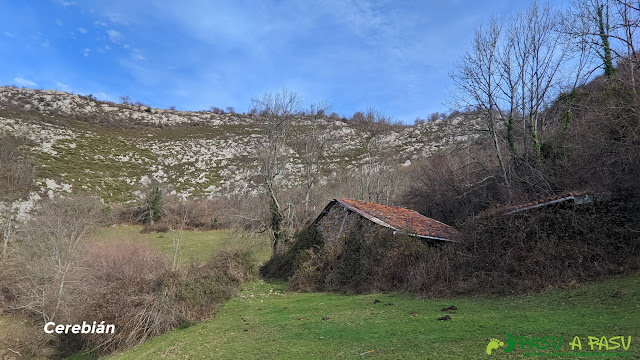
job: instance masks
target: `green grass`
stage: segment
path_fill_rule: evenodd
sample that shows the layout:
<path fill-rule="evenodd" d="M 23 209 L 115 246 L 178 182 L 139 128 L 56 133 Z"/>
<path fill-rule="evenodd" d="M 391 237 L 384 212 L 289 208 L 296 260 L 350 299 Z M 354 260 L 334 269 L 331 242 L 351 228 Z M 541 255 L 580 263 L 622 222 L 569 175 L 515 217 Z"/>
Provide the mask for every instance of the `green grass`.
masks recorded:
<path fill-rule="evenodd" d="M 444 300 L 416 300 L 405 294 L 380 294 L 351 296 L 323 293 L 299 293 L 287 292 L 283 283 L 253 283 L 245 285 L 240 295 L 228 302 L 215 318 L 187 329 L 172 332 L 151 340 L 115 358 L 120 359 L 182 359 L 186 358 L 253 359 L 371 358 L 398 359 L 498 359 L 539 358 L 523 356 L 523 350 L 517 346 L 509 355 L 500 348 L 488 356 L 485 351 L 491 337 L 506 341 L 506 333 L 526 337 L 562 336 L 561 352 L 570 351 L 574 335 L 582 338 L 583 350 L 589 350 L 587 336 L 610 337 L 621 335 L 632 337 L 628 358 L 640 358 L 640 274 L 583 286 L 572 290 L 553 290 L 538 294 L 502 297 L 461 297 Z M 443 313 L 440 308 L 456 305 L 458 310 L 449 321 L 436 321 Z M 374 305 L 375 298 L 382 302 Z"/>
<path fill-rule="evenodd" d="M 231 230 L 213 230 L 209 231 L 184 231 L 181 244 L 180 261 L 185 262 L 192 260 L 201 261 L 207 260 L 211 255 L 220 250 L 244 249 L 249 248 L 255 250 L 259 261 L 264 261 L 268 259 L 271 251 L 268 239 L 264 236 L 254 240 L 242 239 L 237 236 L 238 234 Z M 103 243 L 113 243 L 119 241 L 142 242 L 156 247 L 168 255 L 173 255 L 172 239 L 177 235 L 177 231 L 170 231 L 166 233 L 157 233 L 141 234 L 142 226 L 126 225 L 101 228 L 96 230 L 90 238 L 90 242 Z"/>
<path fill-rule="evenodd" d="M 140 189 L 140 185 L 136 181 L 142 177 L 151 175 L 151 166 L 158 161 L 156 156 L 151 152 L 132 145 L 125 139 L 111 134 L 109 135 L 77 132 L 77 137 L 73 139 L 59 140 L 53 148 L 58 154 L 39 153 L 38 160 L 41 165 L 37 174 L 39 178 L 49 178 L 71 184 L 75 192 L 83 189 L 99 195 L 109 203 L 124 202 L 133 199 L 132 192 Z M 118 161 L 108 158 L 110 157 L 125 156 L 137 161 Z M 134 179 L 134 183 L 126 182 Z"/>

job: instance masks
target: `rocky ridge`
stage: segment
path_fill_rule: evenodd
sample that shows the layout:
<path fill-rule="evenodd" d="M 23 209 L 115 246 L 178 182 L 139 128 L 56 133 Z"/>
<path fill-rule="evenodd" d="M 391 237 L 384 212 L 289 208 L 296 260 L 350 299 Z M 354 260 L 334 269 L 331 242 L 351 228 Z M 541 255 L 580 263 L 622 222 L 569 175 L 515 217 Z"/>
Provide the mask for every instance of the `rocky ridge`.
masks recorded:
<path fill-rule="evenodd" d="M 58 91 L 8 87 L 0 87 L 0 132 L 30 140 L 29 150 L 37 165 L 37 188 L 21 206 L 21 212 L 26 211 L 32 203 L 45 196 L 81 191 L 98 194 L 107 202 L 124 203 L 139 198 L 141 189 L 152 181 L 166 184 L 174 194 L 185 197 L 230 194 L 257 194 L 260 188 L 257 177 L 256 151 L 264 139 L 261 120 L 257 115 L 153 109 L 142 105 L 118 104 L 96 100 L 91 96 L 76 95 Z M 418 159 L 432 154 L 454 144 L 466 143 L 484 135 L 480 121 L 459 117 L 403 127 L 394 127 L 376 138 L 377 162 L 407 166 Z M 321 181 L 357 169 L 368 162 L 367 142 L 370 135 L 363 129 L 338 119 L 298 116 L 294 122 L 292 138 L 305 137 L 305 130 L 315 126 L 327 140 L 322 156 L 325 172 Z M 289 159 L 283 181 L 286 186 L 295 187 L 301 184 L 302 166 L 301 157 L 291 144 L 287 144 Z"/>

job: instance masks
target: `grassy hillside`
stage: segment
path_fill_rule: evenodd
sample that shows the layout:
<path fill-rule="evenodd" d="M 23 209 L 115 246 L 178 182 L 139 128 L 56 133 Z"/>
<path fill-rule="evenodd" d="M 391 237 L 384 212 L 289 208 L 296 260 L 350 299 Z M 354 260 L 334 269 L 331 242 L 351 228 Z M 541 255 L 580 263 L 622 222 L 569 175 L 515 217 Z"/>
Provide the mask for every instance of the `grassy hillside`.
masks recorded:
<path fill-rule="evenodd" d="M 38 90 L 0 87 L 0 136 L 13 136 L 27 143 L 36 167 L 36 192 L 41 196 L 48 193 L 84 192 L 97 195 L 107 203 L 125 203 L 136 199 L 138 191 L 154 180 L 178 194 L 188 197 L 213 196 L 235 194 L 255 194 L 258 190 L 256 159 L 260 145 L 264 140 L 264 122 L 258 115 L 230 113 L 184 112 L 97 101 L 92 98 L 50 90 Z M 300 113 L 292 124 L 285 152 L 288 157 L 287 173 L 282 175 L 285 187 L 294 188 L 301 184 L 303 175 L 302 156 L 294 143 L 309 136 L 310 129 L 317 128 L 316 136 L 324 136 L 326 141 L 321 158 L 323 181 L 342 173 L 349 172 L 365 164 L 369 134 L 367 129 L 333 118 L 312 118 Z M 457 118 L 412 126 L 396 126 L 379 135 L 378 158 L 396 166 L 407 165 L 426 154 L 433 153 L 454 143 L 464 143 L 484 135 L 479 126 L 473 119 Z"/>
<path fill-rule="evenodd" d="M 240 295 L 227 303 L 216 318 L 189 328 L 168 333 L 114 358 L 119 359 L 183 359 L 187 358 L 254 359 L 368 358 L 393 359 L 469 359 L 490 358 L 485 351 L 492 338 L 505 342 L 507 333 L 521 337 L 562 337 L 560 352 L 571 351 L 570 343 L 576 335 L 582 339 L 582 350 L 593 354 L 588 345 L 588 337 L 632 336 L 627 358 L 640 358 L 640 275 L 631 276 L 579 287 L 571 290 L 553 290 L 538 294 L 496 298 L 486 297 L 462 297 L 444 300 L 417 300 L 403 294 L 379 294 L 348 296 L 324 293 L 289 293 L 282 283 L 253 283 L 245 285 Z M 504 347 L 494 350 L 491 358 L 521 358 L 526 351 L 518 346 L 508 354 L 503 351 Z M 459 308 L 449 321 L 436 321 L 445 314 L 441 309 L 452 305 Z M 621 348 L 609 351 L 620 354 Z M 553 352 L 546 348 L 542 353 Z M 598 353 L 607 352 L 603 347 Z"/>

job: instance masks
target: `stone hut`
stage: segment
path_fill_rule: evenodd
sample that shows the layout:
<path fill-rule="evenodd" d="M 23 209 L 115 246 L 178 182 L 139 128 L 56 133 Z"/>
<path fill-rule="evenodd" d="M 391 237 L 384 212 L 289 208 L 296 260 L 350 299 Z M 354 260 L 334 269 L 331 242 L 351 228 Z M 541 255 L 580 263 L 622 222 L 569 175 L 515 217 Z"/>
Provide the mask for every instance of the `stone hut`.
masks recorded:
<path fill-rule="evenodd" d="M 363 201 L 347 199 L 333 199 L 313 222 L 322 235 L 326 242 L 335 241 L 343 235 L 348 233 L 358 225 L 362 225 L 361 230 L 367 234 L 371 234 L 383 228 L 391 229 L 394 234 L 400 233 L 428 240 L 440 242 L 455 242 L 459 235 L 457 230 L 441 222 L 424 216 L 412 210 Z"/>

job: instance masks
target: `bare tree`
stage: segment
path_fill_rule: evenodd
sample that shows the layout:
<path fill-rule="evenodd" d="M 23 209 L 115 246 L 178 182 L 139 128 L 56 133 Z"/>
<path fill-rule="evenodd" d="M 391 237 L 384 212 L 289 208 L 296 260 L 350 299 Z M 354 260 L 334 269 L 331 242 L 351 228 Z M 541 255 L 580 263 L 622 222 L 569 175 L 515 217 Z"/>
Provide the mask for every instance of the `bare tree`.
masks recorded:
<path fill-rule="evenodd" d="M 637 40 L 636 32 L 640 26 L 640 3 L 636 3 L 635 7 L 630 0 L 616 0 L 615 2 L 620 21 L 620 27 L 624 35 L 624 43 L 627 48 L 627 54 L 632 88 L 635 94 L 636 92 L 636 71 L 640 66 L 640 55 L 636 49 Z"/>
<path fill-rule="evenodd" d="M 465 51 L 456 69 L 452 74 L 458 92 L 454 94 L 460 103 L 479 110 L 486 122 L 488 131 L 491 137 L 503 183 L 510 189 L 513 181 L 513 172 L 509 166 L 510 162 L 502 152 L 503 144 L 506 143 L 511 159 L 520 159 L 522 153 L 516 152 L 516 123 L 521 122 L 522 149 L 523 153 L 531 143 L 536 165 L 542 161 L 542 154 L 541 150 L 545 126 L 544 110 L 566 84 L 570 56 L 569 47 L 558 30 L 560 14 L 547 6 L 541 6 L 534 1 L 531 6 L 506 22 L 493 18 L 487 25 L 477 30 L 471 47 Z M 506 140 L 502 136 L 502 125 L 506 130 Z"/>
<path fill-rule="evenodd" d="M 120 102 L 125 105 L 129 105 L 132 104 L 132 100 L 130 96 L 126 95 L 123 95 L 119 97 Z"/>
<path fill-rule="evenodd" d="M 357 181 L 357 198 L 369 201 L 389 203 L 394 201 L 397 194 L 403 183 L 403 178 L 399 169 L 400 167 L 388 161 L 385 157 L 384 150 L 385 146 L 384 142 L 385 136 L 391 132 L 393 127 L 394 121 L 373 108 L 369 108 L 366 112 L 358 112 L 352 117 L 352 121 L 355 122 L 356 127 L 363 131 L 364 139 L 365 154 L 361 164 L 355 169 L 354 174 Z"/>
<path fill-rule="evenodd" d="M 189 213 L 189 209 L 186 205 L 182 207 L 182 214 L 178 229 L 173 229 L 178 231 L 172 236 L 172 248 L 173 252 L 172 271 L 176 271 L 178 269 L 178 265 L 179 255 L 182 249 L 182 243 L 183 235 Z"/>
<path fill-rule="evenodd" d="M 311 192 L 316 185 L 319 177 L 322 171 L 323 157 L 324 152 L 328 139 L 323 130 L 324 126 L 321 122 L 330 107 L 327 101 L 323 100 L 315 103 L 310 106 L 309 113 L 312 117 L 310 124 L 301 129 L 301 135 L 294 139 L 293 146 L 300 156 L 302 164 L 304 187 L 304 209 L 305 217 L 309 216 L 309 207 L 311 200 Z"/>
<path fill-rule="evenodd" d="M 631 79 L 635 90 L 635 69 L 640 63 L 639 55 L 636 48 L 638 40 L 636 34 L 640 21 L 640 4 L 627 0 L 574 0 L 570 8 L 564 16 L 562 31 L 571 37 L 574 42 L 580 43 L 589 48 L 593 55 L 600 59 L 600 65 L 604 70 L 605 75 L 610 79 L 615 74 L 614 59 L 629 59 L 631 65 Z"/>
<path fill-rule="evenodd" d="M 2 237 L 2 254 L 1 258 L 4 260 L 7 256 L 9 243 L 12 239 L 14 230 L 14 219 L 13 202 L 9 202 L 4 209 L 2 214 L 0 216 L 0 234 Z"/>
<path fill-rule="evenodd" d="M 493 140 L 496 156 L 501 172 L 504 184 L 510 187 L 510 183 L 503 157 L 501 143 L 498 133 L 497 120 L 500 110 L 498 105 L 499 97 L 500 70 L 499 55 L 503 28 L 502 23 L 498 19 L 492 18 L 487 26 L 481 27 L 475 31 L 473 43 L 470 48 L 465 50 L 454 71 L 450 74 L 458 91 L 454 95 L 460 105 L 479 109 L 486 121 L 487 128 Z"/>
<path fill-rule="evenodd" d="M 17 252 L 22 265 L 15 268 L 22 273 L 23 280 L 19 285 L 20 306 L 41 316 L 45 322 L 52 321 L 59 317 L 68 318 L 75 315 L 69 312 L 69 304 L 75 300 L 72 294 L 73 290 L 81 287 L 82 277 L 80 273 L 84 241 L 99 223 L 102 213 L 102 206 L 97 199 L 85 197 L 75 197 L 71 198 L 59 198 L 45 202 L 24 226 L 21 245 Z"/>
<path fill-rule="evenodd" d="M 254 111 L 260 115 L 266 140 L 257 148 L 257 157 L 259 164 L 259 171 L 263 187 L 267 196 L 270 214 L 270 221 L 269 228 L 272 241 L 272 256 L 283 253 L 285 236 L 282 232 L 283 209 L 278 199 L 278 194 L 282 187 L 283 174 L 286 162 L 286 141 L 288 137 L 288 128 L 299 109 L 301 98 L 299 94 L 284 89 L 277 93 L 268 93 L 252 100 Z"/>
<path fill-rule="evenodd" d="M 518 99 L 520 104 L 516 107 L 523 120 L 523 133 L 528 133 L 533 144 L 536 158 L 541 161 L 541 134 L 543 110 L 557 94 L 563 83 L 562 67 L 566 64 L 568 53 L 568 48 L 562 40 L 562 36 L 558 29 L 560 14 L 547 6 L 540 7 L 536 1 L 530 7 L 521 13 L 511 22 L 507 32 L 507 39 L 506 46 L 513 46 L 513 58 L 516 71 L 519 78 L 516 82 L 520 92 L 519 96 L 510 95 L 509 102 L 512 106 L 512 101 Z"/>

